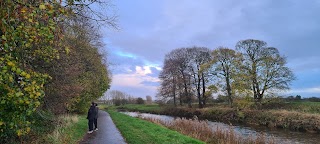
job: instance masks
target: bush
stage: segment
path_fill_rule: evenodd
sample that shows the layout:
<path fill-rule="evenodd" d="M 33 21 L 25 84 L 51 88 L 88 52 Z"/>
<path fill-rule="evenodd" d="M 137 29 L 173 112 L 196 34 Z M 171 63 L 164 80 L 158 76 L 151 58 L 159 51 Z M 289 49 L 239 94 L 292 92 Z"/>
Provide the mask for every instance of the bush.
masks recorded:
<path fill-rule="evenodd" d="M 137 100 L 137 104 L 144 104 L 145 102 L 143 99 L 139 97 Z"/>

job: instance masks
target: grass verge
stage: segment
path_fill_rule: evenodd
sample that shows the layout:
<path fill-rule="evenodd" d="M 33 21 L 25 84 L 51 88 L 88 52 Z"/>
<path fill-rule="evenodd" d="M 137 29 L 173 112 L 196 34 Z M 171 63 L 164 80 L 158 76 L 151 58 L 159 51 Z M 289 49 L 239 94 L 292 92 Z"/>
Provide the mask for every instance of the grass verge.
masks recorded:
<path fill-rule="evenodd" d="M 47 135 L 47 138 L 46 143 L 60 144 L 62 143 L 75 144 L 79 142 L 79 140 L 81 140 L 85 134 L 87 129 L 87 121 L 84 115 L 63 115 L 58 118 L 58 124 L 55 129 L 52 133 Z"/>
<path fill-rule="evenodd" d="M 205 142 L 188 137 L 177 132 L 147 121 L 132 117 L 110 110 L 109 109 L 109 113 L 117 127 L 119 129 L 126 140 L 127 143 L 132 144 L 140 144 L 144 143 L 153 144 L 191 144 L 189 143 L 196 144 L 200 144 Z"/>

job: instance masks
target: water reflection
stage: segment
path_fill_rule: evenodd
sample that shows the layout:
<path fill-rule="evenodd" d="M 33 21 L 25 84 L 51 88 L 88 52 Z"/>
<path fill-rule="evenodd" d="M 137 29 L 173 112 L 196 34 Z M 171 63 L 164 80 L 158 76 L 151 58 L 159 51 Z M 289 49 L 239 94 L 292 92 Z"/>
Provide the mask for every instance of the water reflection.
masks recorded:
<path fill-rule="evenodd" d="M 288 144 L 286 143 L 293 144 L 315 144 L 320 143 L 320 135 L 318 134 L 314 134 L 298 132 L 294 132 L 287 130 L 275 129 L 271 129 L 266 127 L 260 126 L 231 126 L 220 122 L 216 122 L 208 121 L 208 125 L 214 130 L 218 127 L 221 129 L 229 129 L 230 127 L 235 130 L 235 132 L 245 137 L 251 136 L 255 136 L 259 133 L 265 133 L 267 138 L 273 137 L 273 138 L 276 142 L 277 143 L 283 143 Z M 120 112 L 133 117 L 141 117 L 159 119 L 163 121 L 169 122 L 174 121 L 175 117 L 164 115 L 159 115 L 146 113 L 132 112 Z"/>

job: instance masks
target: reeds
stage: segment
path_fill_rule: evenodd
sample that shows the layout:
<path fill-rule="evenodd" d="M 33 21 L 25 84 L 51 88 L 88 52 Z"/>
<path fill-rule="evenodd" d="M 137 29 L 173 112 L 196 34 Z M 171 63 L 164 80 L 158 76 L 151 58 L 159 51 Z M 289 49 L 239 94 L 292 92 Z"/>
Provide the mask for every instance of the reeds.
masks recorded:
<path fill-rule="evenodd" d="M 154 123 L 162 125 L 168 128 L 179 132 L 183 134 L 203 141 L 207 143 L 222 144 L 266 144 L 264 143 L 272 144 L 276 143 L 274 139 L 269 137 L 268 139 L 265 134 L 261 133 L 260 133 L 256 135 L 245 136 L 245 137 L 240 134 L 236 133 L 231 126 L 228 128 L 215 127 L 215 128 L 209 125 L 207 121 L 201 121 L 197 119 L 197 117 L 192 118 L 194 119 L 179 118 L 172 121 L 166 121 L 158 119 L 153 118 L 143 117 L 140 116 L 142 119 L 150 121 Z"/>

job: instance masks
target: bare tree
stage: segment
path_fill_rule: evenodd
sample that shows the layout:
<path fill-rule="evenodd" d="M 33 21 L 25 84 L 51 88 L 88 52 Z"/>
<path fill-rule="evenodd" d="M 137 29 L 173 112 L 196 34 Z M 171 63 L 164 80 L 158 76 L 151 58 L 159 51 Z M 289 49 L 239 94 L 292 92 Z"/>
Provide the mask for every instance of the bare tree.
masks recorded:
<path fill-rule="evenodd" d="M 192 75 L 193 79 L 193 84 L 195 87 L 197 95 L 198 100 L 199 108 L 202 108 L 203 106 L 203 98 L 205 97 L 206 85 L 206 77 L 208 77 L 208 75 L 204 72 L 206 71 L 200 71 L 200 69 L 201 65 L 202 65 L 209 62 L 211 60 L 210 51 L 208 48 L 202 47 L 195 47 L 191 48 L 188 48 L 189 56 L 190 60 L 189 67 L 190 74 Z"/>
<path fill-rule="evenodd" d="M 164 62 L 163 70 L 160 72 L 159 79 L 162 80 L 160 90 L 159 88 L 159 93 L 162 97 L 166 98 L 171 97 L 173 98 L 174 104 L 176 107 L 176 83 L 178 76 L 178 69 L 175 67 L 174 62 L 166 57 L 166 58 Z"/>

